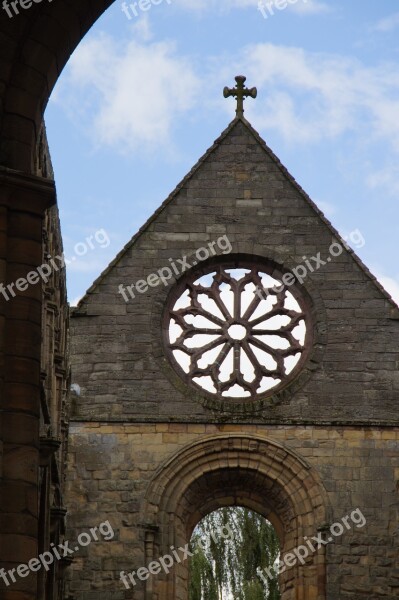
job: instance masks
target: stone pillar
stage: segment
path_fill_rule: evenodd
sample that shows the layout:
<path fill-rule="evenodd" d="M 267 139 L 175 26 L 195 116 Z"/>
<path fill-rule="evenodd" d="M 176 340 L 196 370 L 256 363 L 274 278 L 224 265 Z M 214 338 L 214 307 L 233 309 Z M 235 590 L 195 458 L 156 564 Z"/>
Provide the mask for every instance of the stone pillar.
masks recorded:
<path fill-rule="evenodd" d="M 18 279 L 24 278 L 42 264 L 42 227 L 44 210 L 56 202 L 54 181 L 2 168 L 0 172 L 0 281 L 4 286 L 15 284 L 11 289 L 0 289 L 0 441 L 3 450 L 0 468 L 0 565 L 7 571 L 38 556 L 38 503 L 40 392 L 41 322 L 42 316 L 42 280 L 26 285 L 19 281 L 20 292 L 15 285 Z M 0 578 L 0 597 L 4 600 L 32 600 L 37 598 L 36 572 L 24 578 L 15 573 L 16 582 L 8 585 Z"/>

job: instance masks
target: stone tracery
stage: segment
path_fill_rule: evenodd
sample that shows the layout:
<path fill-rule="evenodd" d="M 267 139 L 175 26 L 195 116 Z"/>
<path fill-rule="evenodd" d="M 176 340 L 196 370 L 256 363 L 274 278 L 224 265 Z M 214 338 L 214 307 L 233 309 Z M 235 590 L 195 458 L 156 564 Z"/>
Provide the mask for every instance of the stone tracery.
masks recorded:
<path fill-rule="evenodd" d="M 185 379 L 208 392 L 224 398 L 252 398 L 283 385 L 297 370 L 305 354 L 309 320 L 304 307 L 280 281 L 267 274 L 263 265 L 245 265 L 231 268 L 221 265 L 209 269 L 199 277 L 194 275 L 187 279 L 177 300 L 169 309 L 168 336 L 167 345 L 172 361 L 179 370 L 184 372 Z"/>

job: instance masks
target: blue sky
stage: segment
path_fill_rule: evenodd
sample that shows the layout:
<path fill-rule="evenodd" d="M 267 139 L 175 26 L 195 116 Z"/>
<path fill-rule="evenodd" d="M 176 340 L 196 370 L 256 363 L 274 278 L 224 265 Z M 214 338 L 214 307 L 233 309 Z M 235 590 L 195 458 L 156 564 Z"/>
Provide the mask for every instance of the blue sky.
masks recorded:
<path fill-rule="evenodd" d="M 162 0 L 134 16 L 129 8 L 129 20 L 117 0 L 93 27 L 76 50 L 60 78 L 50 100 L 45 117 L 55 173 L 66 257 L 77 257 L 67 268 L 69 300 L 74 303 L 170 192 L 234 117 L 234 100 L 222 98 L 223 86 L 233 86 L 235 74 L 246 74 L 248 86 L 258 86 L 258 99 L 247 101 L 245 115 L 343 236 L 358 228 L 367 242 L 357 253 L 399 303 L 398 225 L 399 213 L 399 8 L 396 0 L 377 2 L 370 0 L 293 0 L 283 9 L 264 10 L 266 19 L 257 8 L 258 0 Z M 111 243 L 85 243 L 87 237 L 104 229 Z"/>

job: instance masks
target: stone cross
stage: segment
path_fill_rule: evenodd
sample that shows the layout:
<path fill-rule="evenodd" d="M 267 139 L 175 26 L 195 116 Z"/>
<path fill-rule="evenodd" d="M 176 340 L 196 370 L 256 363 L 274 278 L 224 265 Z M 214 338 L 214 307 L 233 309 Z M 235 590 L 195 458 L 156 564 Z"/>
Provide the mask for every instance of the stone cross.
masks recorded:
<path fill-rule="evenodd" d="M 257 87 L 249 88 L 245 88 L 244 84 L 246 80 L 246 76 L 239 75 L 234 78 L 237 83 L 236 87 L 232 88 L 224 87 L 223 94 L 225 98 L 232 96 L 236 97 L 237 101 L 237 105 L 236 112 L 237 117 L 243 117 L 244 109 L 244 101 L 245 97 L 257 98 Z"/>

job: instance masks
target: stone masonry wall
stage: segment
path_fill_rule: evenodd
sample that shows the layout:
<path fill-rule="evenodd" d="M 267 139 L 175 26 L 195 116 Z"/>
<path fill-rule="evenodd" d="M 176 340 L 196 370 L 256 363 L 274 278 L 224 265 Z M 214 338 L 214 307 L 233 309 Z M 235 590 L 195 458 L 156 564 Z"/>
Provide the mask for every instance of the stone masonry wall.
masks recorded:
<path fill-rule="evenodd" d="M 169 587 L 136 587 L 127 591 L 119 580 L 119 571 L 130 572 L 144 565 L 149 538 L 169 535 L 168 520 L 181 531 L 198 513 L 190 514 L 190 497 L 184 496 L 184 516 L 167 513 L 159 532 L 150 530 L 151 516 L 142 508 L 146 489 L 176 451 L 189 443 L 215 436 L 215 453 L 222 435 L 247 434 L 283 444 L 280 454 L 292 449 L 296 454 L 287 458 L 287 471 L 298 462 L 300 469 L 311 469 L 320 486 L 315 505 L 329 514 L 330 525 L 359 508 L 368 522 L 363 528 L 351 529 L 327 546 L 325 564 L 319 558 L 295 579 L 297 586 L 284 590 L 284 600 L 373 600 L 399 597 L 398 561 L 399 461 L 398 405 L 399 389 L 399 310 L 356 256 L 348 249 L 308 275 L 299 288 L 313 320 L 313 343 L 302 371 L 283 391 L 255 404 L 212 406 L 193 388 L 182 381 L 170 366 L 163 345 L 163 311 L 174 284 L 153 286 L 127 303 L 118 292 L 119 285 L 130 286 L 184 255 L 190 259 L 197 249 L 227 235 L 232 252 L 227 259 L 271 260 L 283 271 L 290 271 L 309 257 L 320 255 L 326 261 L 331 243 L 343 241 L 246 121 L 236 118 L 173 193 L 91 287 L 71 316 L 72 381 L 82 389 L 72 408 L 68 480 L 68 535 L 71 540 L 108 518 L 116 534 L 110 542 L 98 540 L 75 553 L 67 597 L 71 600 L 187 600 L 183 581 L 171 595 Z M 251 504 L 251 474 L 244 467 L 229 471 L 228 459 L 220 459 L 230 504 L 237 504 L 241 492 Z M 308 497 L 314 488 L 305 475 L 298 489 L 287 488 L 283 506 L 276 502 L 276 511 L 283 513 L 289 504 L 291 491 L 309 505 Z M 316 515 L 301 513 L 301 500 L 296 505 L 299 527 L 323 527 Z M 194 483 L 209 488 L 209 498 L 220 483 L 211 479 Z M 267 504 L 270 499 L 267 491 L 256 500 Z M 260 487 L 273 484 L 267 472 Z M 235 475 L 243 482 L 239 491 L 232 479 Z M 254 461 L 249 449 L 243 460 Z M 277 463 L 275 477 L 285 468 Z M 316 575 L 317 584 L 308 583 Z"/>
<path fill-rule="evenodd" d="M 176 191 L 95 283 L 73 313 L 71 321 L 73 381 L 81 386 L 81 397 L 75 408 L 75 416 L 80 419 L 141 420 L 217 421 L 235 416 L 228 410 L 223 414 L 205 409 L 193 389 L 184 385 L 169 367 L 162 345 L 162 312 L 173 283 L 150 288 L 127 303 L 117 291 L 120 284 L 129 285 L 147 277 L 169 263 L 168 259 L 191 255 L 198 249 L 226 234 L 230 240 L 234 256 L 259 257 L 269 259 L 290 270 L 303 263 L 303 256 L 328 258 L 330 245 L 337 237 L 293 180 L 247 125 L 240 121 L 233 123 L 213 150 L 205 157 Z M 304 295 L 308 296 L 313 311 L 315 339 L 312 355 L 299 378 L 284 395 L 256 415 L 252 414 L 246 420 L 264 422 L 389 422 L 397 418 L 399 383 L 398 365 L 399 311 L 358 260 L 347 250 L 308 276 L 301 287 Z"/>
<path fill-rule="evenodd" d="M 122 600 L 126 598 L 142 599 L 142 582 L 127 592 L 119 578 L 120 571 L 131 572 L 145 565 L 143 533 L 140 521 L 140 507 L 149 482 L 159 466 L 185 444 L 214 435 L 239 432 L 268 438 L 279 442 L 303 456 L 319 472 L 333 509 L 330 524 L 338 522 L 356 508 L 361 510 L 367 522 L 361 529 L 354 526 L 327 546 L 327 600 L 399 598 L 399 581 L 397 568 L 399 557 L 399 467 L 398 454 L 399 432 L 397 428 L 369 429 L 365 428 L 287 427 L 187 424 L 110 424 L 94 422 L 72 424 L 70 432 L 70 455 L 68 490 L 68 523 L 69 539 L 74 540 L 80 533 L 109 519 L 115 534 L 115 538 L 107 542 L 99 540 L 76 553 L 70 574 L 69 594 L 76 600 Z"/>

